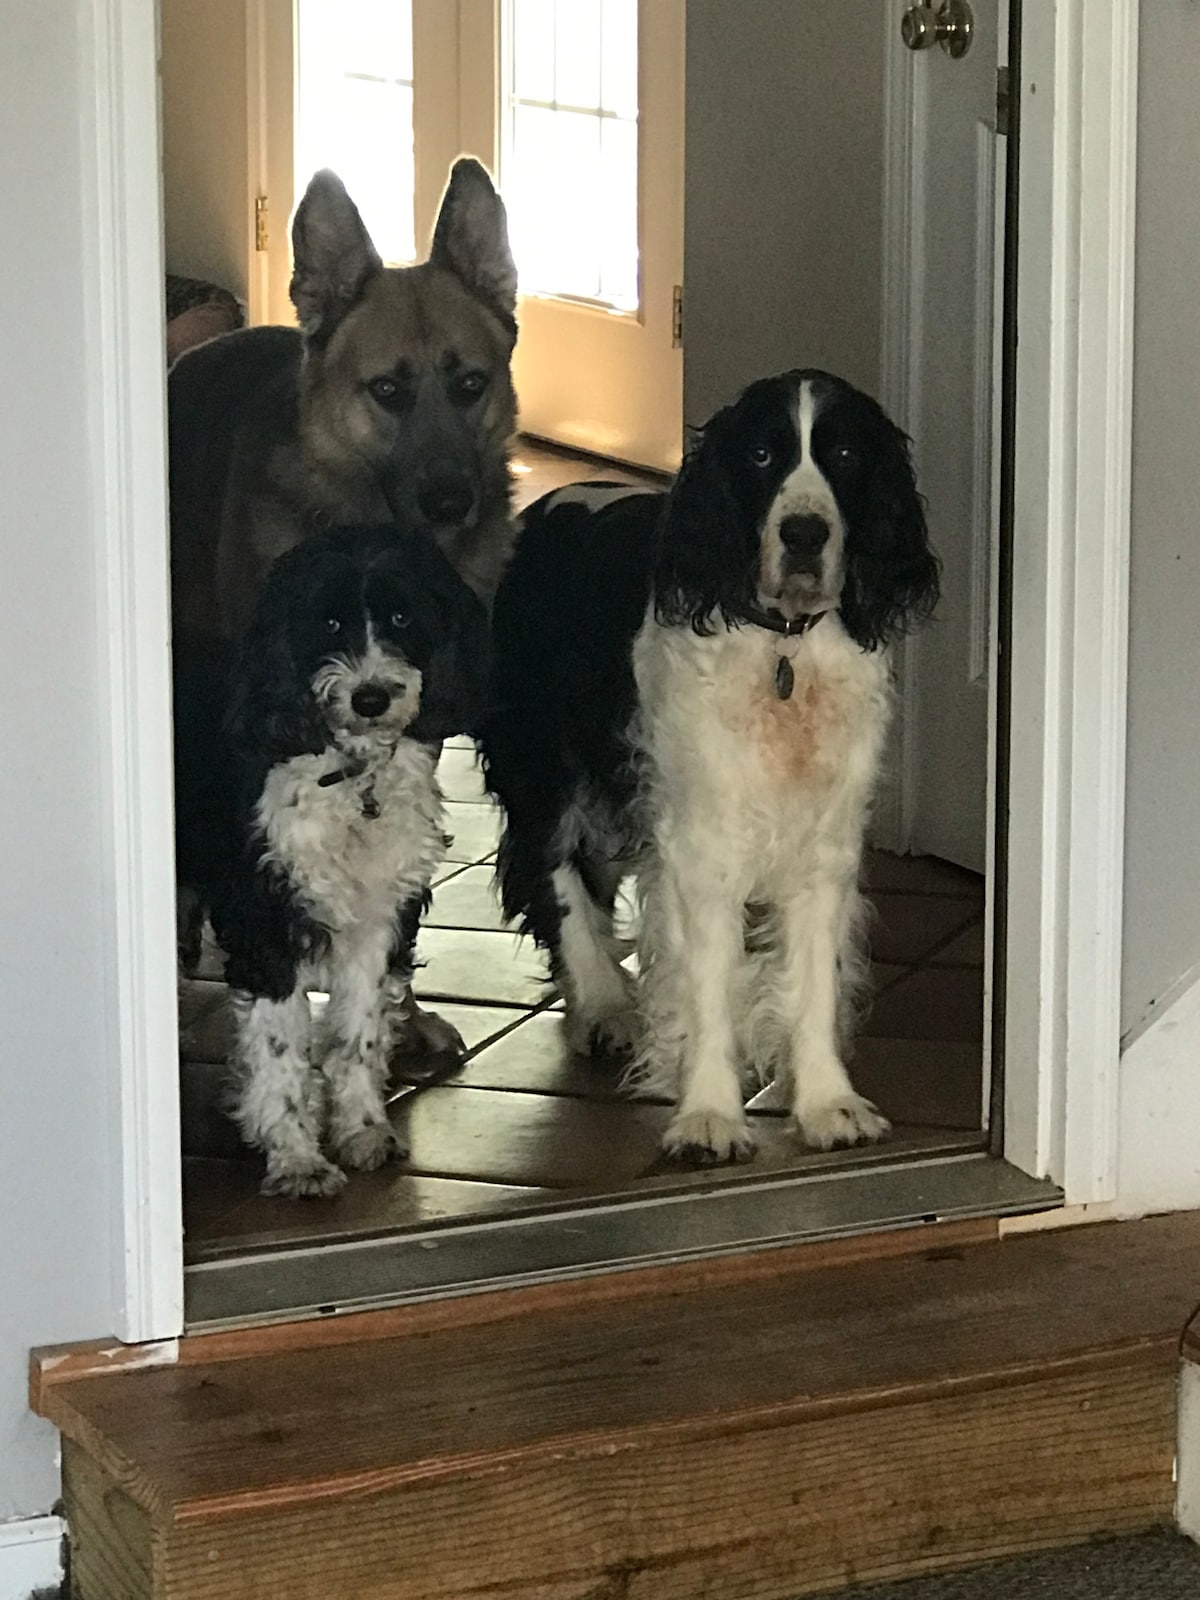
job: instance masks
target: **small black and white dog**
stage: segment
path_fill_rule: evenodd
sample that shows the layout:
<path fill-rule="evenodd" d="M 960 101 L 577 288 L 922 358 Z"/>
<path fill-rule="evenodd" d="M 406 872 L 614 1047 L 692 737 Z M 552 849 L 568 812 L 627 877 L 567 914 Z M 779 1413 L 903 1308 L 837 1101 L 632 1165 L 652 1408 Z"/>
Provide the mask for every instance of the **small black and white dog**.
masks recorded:
<path fill-rule="evenodd" d="M 383 1106 L 389 1043 L 384 997 L 390 979 L 407 987 L 420 912 L 446 845 L 436 769 L 439 741 L 474 726 L 486 692 L 488 649 L 485 610 L 429 539 L 390 528 L 335 530 L 316 535 L 280 558 L 267 578 L 233 676 L 220 769 L 209 776 L 221 793 L 207 815 L 222 818 L 189 853 L 206 894 L 215 935 L 225 954 L 236 1019 L 234 1114 L 245 1139 L 266 1155 L 265 1193 L 327 1196 L 345 1184 L 344 1168 L 371 1169 L 403 1154 Z M 313 1058 L 307 993 L 328 990 L 323 1061 Z"/>
<path fill-rule="evenodd" d="M 939 579 L 904 437 L 869 397 L 824 372 L 798 371 L 756 383 L 703 429 L 668 496 L 591 483 L 554 492 L 527 510 L 516 557 L 500 587 L 493 618 L 494 690 L 482 742 L 489 785 L 507 812 L 499 868 L 504 906 L 546 949 L 566 999 L 572 1045 L 636 1052 L 635 1066 L 678 1099 L 663 1145 L 670 1154 L 701 1163 L 747 1158 L 752 1152 L 740 1077 L 746 1068 L 786 1085 L 802 1136 L 819 1147 L 881 1138 L 887 1121 L 853 1089 L 841 1058 L 846 1013 L 859 962 L 857 881 L 866 820 L 890 709 L 887 642 L 934 607 Z M 613 938 L 614 891 L 628 870 L 638 873 L 640 1004 L 637 1008 Z"/>

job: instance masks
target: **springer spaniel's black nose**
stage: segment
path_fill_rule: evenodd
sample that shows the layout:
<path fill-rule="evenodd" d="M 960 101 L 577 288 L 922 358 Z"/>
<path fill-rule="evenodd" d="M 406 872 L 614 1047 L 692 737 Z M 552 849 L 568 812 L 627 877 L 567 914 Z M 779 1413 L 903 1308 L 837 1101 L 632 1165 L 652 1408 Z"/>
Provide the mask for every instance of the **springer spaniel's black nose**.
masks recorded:
<path fill-rule="evenodd" d="M 377 684 L 364 684 L 356 688 L 351 695 L 351 706 L 355 713 L 363 718 L 374 719 L 384 714 L 391 704 L 391 696 L 388 690 Z"/>
<path fill-rule="evenodd" d="M 823 517 L 813 514 L 785 516 L 780 525 L 780 538 L 789 557 L 789 565 L 800 571 L 816 571 L 823 550 L 829 538 L 830 529 Z"/>

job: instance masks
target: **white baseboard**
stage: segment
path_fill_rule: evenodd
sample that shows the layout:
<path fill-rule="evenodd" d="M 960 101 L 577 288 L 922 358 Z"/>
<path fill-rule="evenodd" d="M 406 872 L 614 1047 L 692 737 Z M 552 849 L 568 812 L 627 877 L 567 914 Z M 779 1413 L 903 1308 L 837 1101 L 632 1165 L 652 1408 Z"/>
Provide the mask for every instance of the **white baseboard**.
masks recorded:
<path fill-rule="evenodd" d="M 1161 1014 L 1133 1039 L 1121 1058 L 1117 1214 L 1125 1218 L 1154 1212 L 1200 1209 L 1200 980 L 1175 997 Z"/>
<path fill-rule="evenodd" d="M 61 1551 L 65 1525 L 60 1517 L 49 1515 L 0 1524 L 0 1600 L 27 1600 L 36 1589 L 59 1585 L 64 1577 Z"/>

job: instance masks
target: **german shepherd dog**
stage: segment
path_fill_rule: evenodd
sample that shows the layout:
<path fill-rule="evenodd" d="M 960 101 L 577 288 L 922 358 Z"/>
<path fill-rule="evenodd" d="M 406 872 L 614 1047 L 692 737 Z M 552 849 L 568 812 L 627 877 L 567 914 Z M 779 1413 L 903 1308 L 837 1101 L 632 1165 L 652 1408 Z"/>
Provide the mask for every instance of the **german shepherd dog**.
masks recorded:
<path fill-rule="evenodd" d="M 510 366 L 516 335 L 516 277 L 503 205 L 484 167 L 465 157 L 455 163 L 439 212 L 429 260 L 411 267 L 385 267 L 346 189 L 331 171 L 314 175 L 294 217 L 292 295 L 300 327 L 261 327 L 230 333 L 188 352 L 172 367 L 169 378 L 171 545 L 175 680 L 177 849 L 183 965 L 195 965 L 204 908 L 195 892 L 222 817 L 211 801 L 209 784 L 232 663 L 274 561 L 313 533 L 334 525 L 396 525 L 428 535 L 487 606 L 512 548 L 508 447 L 517 416 Z M 408 995 L 403 1005 L 410 1035 L 400 1047 L 455 1048 L 454 1030 L 417 1010 Z"/>

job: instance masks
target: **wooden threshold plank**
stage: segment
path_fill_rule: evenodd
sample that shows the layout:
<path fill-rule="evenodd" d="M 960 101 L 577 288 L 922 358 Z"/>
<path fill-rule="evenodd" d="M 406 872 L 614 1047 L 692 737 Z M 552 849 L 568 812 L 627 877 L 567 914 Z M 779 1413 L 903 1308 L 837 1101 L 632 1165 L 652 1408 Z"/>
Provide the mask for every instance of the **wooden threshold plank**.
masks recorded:
<path fill-rule="evenodd" d="M 30 1406 L 36 1414 L 51 1417 L 49 1390 L 59 1385 L 113 1373 L 135 1373 L 152 1366 L 193 1366 L 308 1350 L 332 1350 L 347 1345 L 553 1313 L 586 1312 L 589 1307 L 669 1294 L 715 1292 L 730 1285 L 831 1266 L 943 1249 L 961 1249 L 996 1242 L 1000 1230 L 995 1219 L 975 1218 L 844 1237 L 806 1241 L 772 1251 L 687 1260 L 529 1287 L 501 1289 L 377 1310 L 188 1335 L 178 1339 L 131 1345 L 108 1339 L 34 1348 L 30 1361 Z"/>
<path fill-rule="evenodd" d="M 1144 1365 L 1173 1375 L 1180 1334 L 1196 1302 L 1200 1217 L 1186 1215 L 1022 1237 L 974 1248 L 955 1248 L 734 1280 L 715 1293 L 699 1288 L 547 1309 L 505 1324 L 449 1325 L 329 1351 L 302 1348 L 253 1361 L 150 1368 L 131 1380 L 114 1375 L 51 1386 L 43 1392 L 46 1415 L 91 1452 L 137 1504 L 180 1525 L 431 1484 L 600 1459 L 629 1450 L 700 1448 L 705 1440 L 824 1422 L 831 1417 L 1082 1374 L 1097 1366 Z"/>

